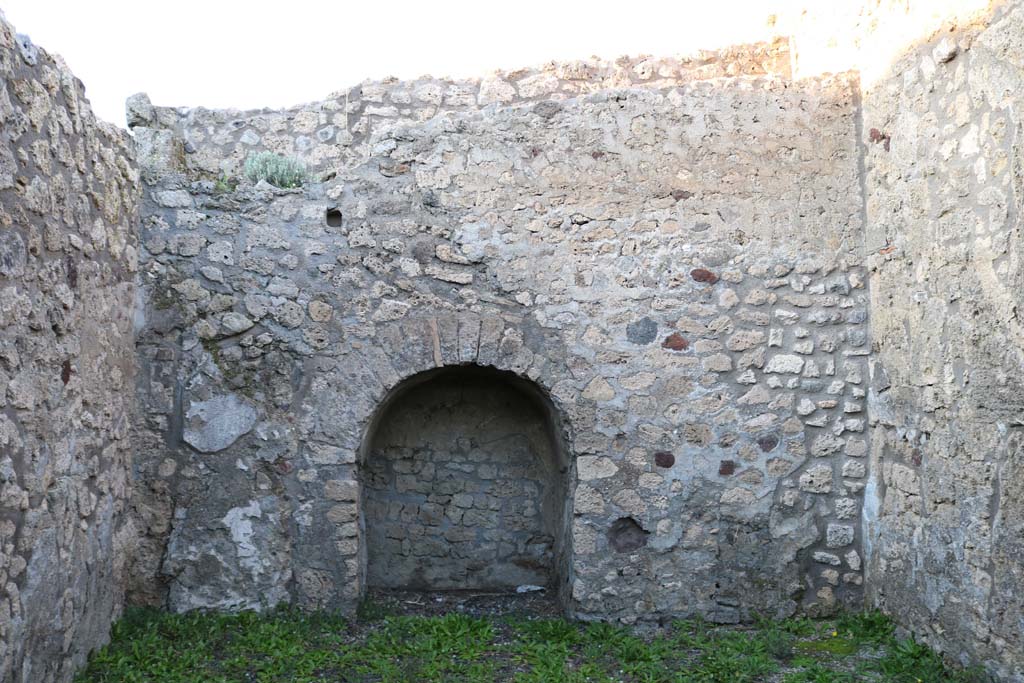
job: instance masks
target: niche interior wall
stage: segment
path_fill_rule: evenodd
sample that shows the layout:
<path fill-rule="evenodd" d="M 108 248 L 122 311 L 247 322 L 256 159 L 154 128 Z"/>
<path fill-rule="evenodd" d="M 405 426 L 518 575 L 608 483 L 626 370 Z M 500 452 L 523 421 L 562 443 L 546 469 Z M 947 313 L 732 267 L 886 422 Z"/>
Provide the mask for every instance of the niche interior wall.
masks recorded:
<path fill-rule="evenodd" d="M 362 448 L 363 520 L 367 558 L 367 587 L 424 590 L 472 590 L 513 592 L 523 586 L 545 588 L 564 600 L 568 586 L 572 464 L 555 408 L 540 389 L 513 374 L 467 365 L 415 375 L 383 401 Z"/>

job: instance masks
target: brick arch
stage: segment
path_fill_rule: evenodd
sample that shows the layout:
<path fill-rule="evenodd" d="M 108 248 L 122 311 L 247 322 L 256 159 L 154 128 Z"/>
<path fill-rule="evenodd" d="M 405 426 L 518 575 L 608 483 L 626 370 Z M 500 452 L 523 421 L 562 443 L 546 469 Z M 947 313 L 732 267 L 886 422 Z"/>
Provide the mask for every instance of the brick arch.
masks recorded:
<path fill-rule="evenodd" d="M 378 325 L 372 339 L 353 343 L 351 351 L 341 357 L 311 361 L 311 380 L 303 401 L 301 430 L 306 440 L 307 461 L 317 476 L 307 485 L 305 510 L 293 550 L 297 601 L 302 605 L 352 610 L 365 592 L 366 552 L 359 465 L 365 458 L 369 439 L 386 406 L 410 387 L 450 368 L 473 366 L 504 372 L 530 391 L 547 411 L 559 444 L 559 456 L 565 471 L 566 490 L 564 543 L 570 546 L 572 497 L 575 486 L 575 435 L 594 424 L 593 403 L 579 400 L 580 389 L 567 363 L 568 351 L 559 333 L 538 328 L 531 321 L 468 314 L 410 318 Z M 568 589 L 571 559 L 566 559 L 565 584 Z"/>
<path fill-rule="evenodd" d="M 450 373 L 462 370 L 491 374 L 496 381 L 512 386 L 530 397 L 546 415 L 553 436 L 558 442 L 557 462 L 561 468 L 568 469 L 572 461 L 568 444 L 572 441 L 570 427 L 565 421 L 550 394 L 539 382 L 512 371 L 491 365 L 483 365 L 473 362 L 468 362 L 441 366 L 423 371 L 404 378 L 389 390 L 379 402 L 373 413 L 363 426 L 360 448 L 356 458 L 357 464 L 363 464 L 369 456 L 368 447 L 373 436 L 390 407 L 410 391 L 423 384 L 427 384 Z"/>
<path fill-rule="evenodd" d="M 411 382 L 420 381 L 430 373 L 446 368 L 476 366 L 509 373 L 537 391 L 540 400 L 548 403 L 566 443 L 572 443 L 575 436 L 593 424 L 593 406 L 579 400 L 580 390 L 567 363 L 568 351 L 560 333 L 542 330 L 524 319 L 510 319 L 499 316 L 453 315 L 406 319 L 377 328 L 374 347 L 364 349 L 359 361 L 366 368 L 373 368 L 379 384 L 369 400 L 358 403 L 358 411 L 354 416 L 358 424 L 358 453 L 381 407 Z"/>

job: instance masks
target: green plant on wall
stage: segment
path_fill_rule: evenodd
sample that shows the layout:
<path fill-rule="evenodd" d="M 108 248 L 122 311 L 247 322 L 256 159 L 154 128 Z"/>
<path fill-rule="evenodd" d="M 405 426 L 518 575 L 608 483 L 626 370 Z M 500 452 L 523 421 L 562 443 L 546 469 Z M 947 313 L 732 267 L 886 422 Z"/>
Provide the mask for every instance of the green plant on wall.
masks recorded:
<path fill-rule="evenodd" d="M 246 178 L 255 183 L 264 180 L 277 187 L 286 189 L 299 187 L 306 181 L 308 174 L 304 163 L 295 158 L 264 151 L 252 154 L 246 159 L 244 170 Z"/>
<path fill-rule="evenodd" d="M 237 180 L 231 177 L 226 173 L 222 173 L 214 182 L 214 192 L 217 194 L 224 194 L 232 192 L 237 188 Z"/>

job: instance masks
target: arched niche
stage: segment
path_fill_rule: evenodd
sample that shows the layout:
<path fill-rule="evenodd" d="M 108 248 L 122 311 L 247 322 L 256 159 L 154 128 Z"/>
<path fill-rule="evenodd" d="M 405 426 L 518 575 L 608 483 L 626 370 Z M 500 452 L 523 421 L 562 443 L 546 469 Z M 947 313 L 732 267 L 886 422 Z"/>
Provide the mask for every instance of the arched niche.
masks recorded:
<path fill-rule="evenodd" d="M 421 372 L 400 383 L 380 403 L 364 436 L 360 453 L 362 562 L 365 587 L 372 589 L 514 591 L 519 585 L 542 585 L 562 601 L 566 600 L 571 562 L 570 536 L 572 467 L 562 422 L 546 391 L 514 373 L 476 365 L 457 365 Z"/>

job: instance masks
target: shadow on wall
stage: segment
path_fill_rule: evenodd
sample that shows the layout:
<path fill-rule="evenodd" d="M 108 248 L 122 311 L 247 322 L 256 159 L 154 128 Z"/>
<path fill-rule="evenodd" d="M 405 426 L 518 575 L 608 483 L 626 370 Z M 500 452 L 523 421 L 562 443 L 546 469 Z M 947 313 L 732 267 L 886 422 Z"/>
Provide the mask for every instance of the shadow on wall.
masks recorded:
<path fill-rule="evenodd" d="M 365 583 L 366 587 L 423 590 L 513 590 L 524 585 L 549 587 L 565 604 L 570 569 L 570 461 L 556 409 L 539 387 L 508 372 L 469 364 L 420 373 L 397 387 L 382 403 L 365 438 L 360 467 Z"/>

